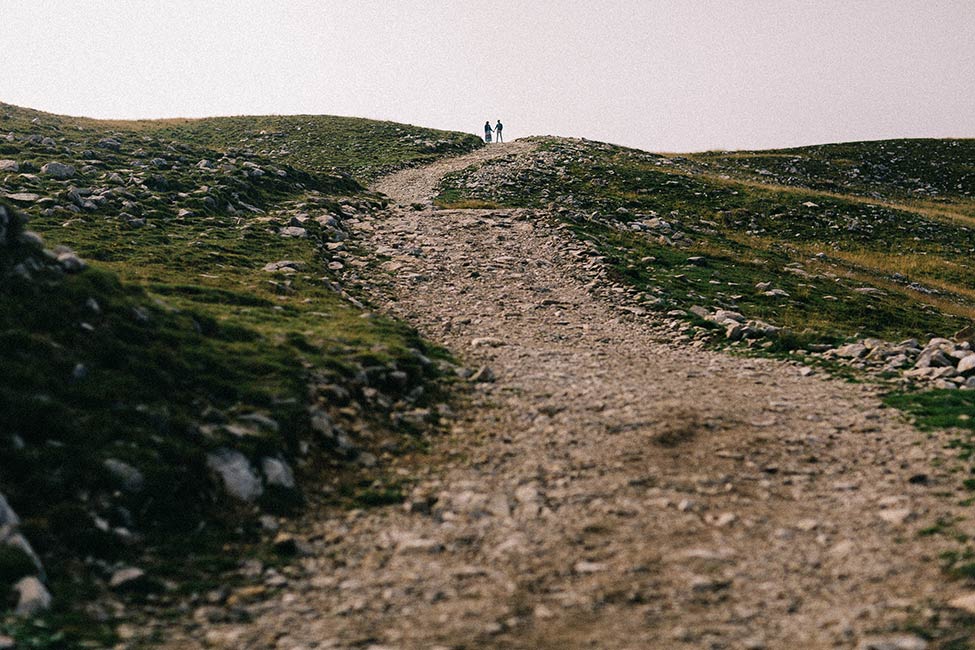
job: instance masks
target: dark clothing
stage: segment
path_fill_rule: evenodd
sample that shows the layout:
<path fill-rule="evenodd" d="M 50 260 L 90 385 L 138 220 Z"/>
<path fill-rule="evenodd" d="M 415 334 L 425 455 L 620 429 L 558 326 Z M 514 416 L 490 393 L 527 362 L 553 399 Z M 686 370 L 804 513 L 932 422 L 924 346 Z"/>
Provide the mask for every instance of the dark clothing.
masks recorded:
<path fill-rule="evenodd" d="M 498 142 L 503 142 L 502 134 L 503 126 L 499 119 L 494 130 L 495 130 L 497 137 Z"/>

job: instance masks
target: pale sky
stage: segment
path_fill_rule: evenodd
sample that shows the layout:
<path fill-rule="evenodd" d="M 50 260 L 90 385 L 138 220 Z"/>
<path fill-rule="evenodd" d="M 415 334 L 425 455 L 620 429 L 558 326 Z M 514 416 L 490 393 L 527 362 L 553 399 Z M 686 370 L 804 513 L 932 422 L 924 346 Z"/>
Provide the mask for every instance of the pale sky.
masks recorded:
<path fill-rule="evenodd" d="M 975 0 L 506 0 L 473 2 L 465 0 L 198 0 L 0 0 L 0 101 L 58 113 L 109 118 L 311 113 L 371 117 L 481 134 L 484 120 L 504 120 L 507 138 L 549 134 L 589 138 L 660 151 L 755 148 L 894 137 L 975 137 Z"/>

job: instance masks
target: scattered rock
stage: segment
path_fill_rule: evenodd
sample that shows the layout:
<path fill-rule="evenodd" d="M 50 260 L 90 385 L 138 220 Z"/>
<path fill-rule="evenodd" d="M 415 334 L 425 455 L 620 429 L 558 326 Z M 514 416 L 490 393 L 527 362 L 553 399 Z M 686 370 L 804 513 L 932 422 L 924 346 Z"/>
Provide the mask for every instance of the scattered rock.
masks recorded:
<path fill-rule="evenodd" d="M 262 267 L 262 271 L 271 272 L 281 271 L 288 272 L 295 272 L 303 268 L 304 264 L 298 261 L 282 260 L 283 261 L 271 262 Z"/>
<path fill-rule="evenodd" d="M 482 347 L 498 347 L 504 345 L 504 342 L 500 339 L 492 337 L 483 337 L 472 339 L 471 346 L 475 348 Z"/>
<path fill-rule="evenodd" d="M 67 273 L 79 273 L 87 268 L 87 264 L 73 252 L 68 251 L 60 253 L 57 257 L 57 260 L 62 269 Z"/>
<path fill-rule="evenodd" d="M 248 460 L 241 452 L 227 448 L 221 448 L 207 455 L 207 466 L 219 475 L 228 494 L 240 500 L 249 502 L 255 500 L 263 494 L 263 487 L 260 479 Z"/>
<path fill-rule="evenodd" d="M 126 567 L 113 572 L 109 581 L 109 587 L 114 590 L 121 591 L 135 591 L 140 590 L 146 586 L 147 578 L 145 571 L 135 567 Z"/>
<path fill-rule="evenodd" d="M 857 650 L 926 650 L 928 646 L 927 641 L 915 635 L 901 634 L 902 635 L 874 636 L 863 638 L 856 647 Z"/>
<path fill-rule="evenodd" d="M 296 555 L 299 549 L 297 540 L 291 535 L 287 533 L 281 532 L 276 535 L 273 541 L 273 546 L 276 552 L 281 555 L 290 556 Z"/>
<path fill-rule="evenodd" d="M 469 381 L 476 383 L 488 383 L 493 382 L 497 379 L 494 373 L 488 366 L 482 366 L 469 377 Z"/>
<path fill-rule="evenodd" d="M 956 369 L 958 374 L 964 375 L 966 376 L 975 373 L 975 354 L 964 357 L 959 361 Z"/>
<path fill-rule="evenodd" d="M 22 617 L 33 617 L 49 609 L 53 598 L 42 582 L 37 577 L 29 576 L 21 579 L 12 587 L 18 594 L 18 600 L 15 610 L 16 615 Z"/>
<path fill-rule="evenodd" d="M 575 573 L 584 574 L 606 571 L 607 567 L 605 563 L 585 561 L 579 561 L 572 566 Z"/>
<path fill-rule="evenodd" d="M 903 525 L 908 519 L 912 517 L 913 513 L 909 508 L 892 508 L 879 511 L 879 517 L 883 520 L 894 525 Z"/>
<path fill-rule="evenodd" d="M 281 459 L 269 457 L 264 457 L 261 462 L 264 475 L 268 485 L 273 485 L 289 489 L 295 488 L 296 484 L 293 472 L 288 463 Z"/>
<path fill-rule="evenodd" d="M 37 201 L 41 198 L 40 195 L 34 193 L 20 192 L 18 193 L 5 194 L 5 198 L 18 203 L 33 203 Z"/>
<path fill-rule="evenodd" d="M 145 481 L 143 474 L 137 469 L 131 465 L 115 458 L 109 458 L 104 461 L 103 465 L 116 480 L 118 480 L 124 491 L 131 493 L 138 493 L 142 491 Z"/>
<path fill-rule="evenodd" d="M 42 166 L 40 172 L 45 175 L 50 176 L 59 180 L 65 180 L 73 177 L 76 172 L 75 168 L 71 165 L 58 162 L 49 162 Z"/>
<path fill-rule="evenodd" d="M 305 238 L 308 236 L 308 232 L 304 227 L 291 226 L 287 226 L 279 229 L 279 234 L 284 237 L 293 238 Z"/>

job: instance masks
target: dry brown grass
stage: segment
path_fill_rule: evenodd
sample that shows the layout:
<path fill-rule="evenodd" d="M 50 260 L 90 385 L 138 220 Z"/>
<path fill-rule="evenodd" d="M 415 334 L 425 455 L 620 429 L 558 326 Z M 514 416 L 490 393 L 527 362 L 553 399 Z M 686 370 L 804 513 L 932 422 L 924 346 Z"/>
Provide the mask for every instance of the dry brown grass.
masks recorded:
<path fill-rule="evenodd" d="M 497 202 L 474 199 L 466 199 L 457 201 L 445 202 L 437 202 L 437 208 L 452 210 L 471 209 L 497 209 L 501 207 Z"/>

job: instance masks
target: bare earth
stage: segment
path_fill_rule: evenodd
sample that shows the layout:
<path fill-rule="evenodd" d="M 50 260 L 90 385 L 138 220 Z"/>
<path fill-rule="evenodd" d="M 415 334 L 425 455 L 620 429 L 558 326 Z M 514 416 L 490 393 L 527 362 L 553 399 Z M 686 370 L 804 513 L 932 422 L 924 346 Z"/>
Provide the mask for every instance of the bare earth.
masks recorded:
<path fill-rule="evenodd" d="M 252 622 L 190 625 L 173 647 L 433 649 L 656 648 L 921 648 L 920 639 L 904 632 L 909 624 L 928 625 L 935 609 L 961 593 L 939 570 L 938 554 L 949 541 L 916 534 L 939 517 L 956 515 L 957 483 L 941 439 L 919 432 L 879 402 L 875 388 L 803 373 L 801 366 L 774 360 L 752 359 L 673 344 L 652 317 L 626 312 L 590 251 L 543 213 L 521 210 L 433 210 L 428 203 L 442 175 L 496 155 L 526 154 L 532 145 L 516 142 L 387 177 L 375 186 L 402 206 L 360 225 L 359 240 L 390 259 L 386 307 L 456 353 L 472 370 L 486 365 L 497 379 L 472 384 L 466 407 L 421 467 L 403 466 L 400 471 L 422 479 L 406 506 L 309 516 L 294 527 L 311 548 L 273 598 L 249 606 Z M 927 483 L 908 481 L 923 473 Z"/>

